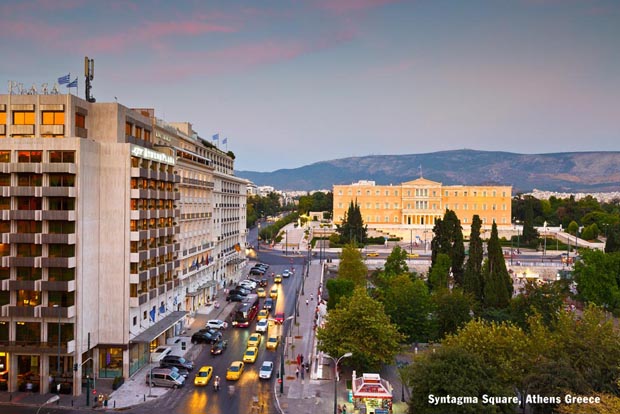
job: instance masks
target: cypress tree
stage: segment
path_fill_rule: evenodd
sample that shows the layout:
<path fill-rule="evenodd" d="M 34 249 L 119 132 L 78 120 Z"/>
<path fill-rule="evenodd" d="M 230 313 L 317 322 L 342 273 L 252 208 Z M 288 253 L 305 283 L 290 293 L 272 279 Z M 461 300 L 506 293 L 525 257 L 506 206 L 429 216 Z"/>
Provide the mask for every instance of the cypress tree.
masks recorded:
<path fill-rule="evenodd" d="M 455 284 L 462 285 L 463 271 L 463 265 L 465 256 L 462 229 L 460 221 L 453 210 L 446 210 L 443 219 L 438 219 L 433 230 L 434 236 L 431 242 L 431 272 L 437 261 L 438 254 L 445 254 L 449 256 L 450 260 L 450 266 Z"/>
<path fill-rule="evenodd" d="M 486 308 L 491 308 L 502 309 L 508 307 L 512 297 L 513 289 L 512 280 L 509 275 L 507 269 L 501 246 L 499 242 L 497 227 L 495 221 L 492 227 L 491 236 L 488 243 L 488 258 L 483 270 L 484 278 L 484 304 Z"/>
<path fill-rule="evenodd" d="M 468 259 L 466 263 L 463 278 L 463 288 L 466 293 L 470 293 L 480 304 L 483 300 L 483 288 L 484 286 L 482 274 L 483 250 L 482 238 L 480 237 L 481 221 L 478 215 L 474 215 L 472 221 L 470 238 Z"/>

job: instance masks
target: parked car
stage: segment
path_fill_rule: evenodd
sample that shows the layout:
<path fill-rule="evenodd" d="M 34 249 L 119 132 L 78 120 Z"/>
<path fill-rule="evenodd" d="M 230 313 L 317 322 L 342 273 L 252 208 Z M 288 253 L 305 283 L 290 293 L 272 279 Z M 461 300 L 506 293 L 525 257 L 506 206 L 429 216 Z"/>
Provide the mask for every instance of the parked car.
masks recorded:
<path fill-rule="evenodd" d="M 225 329 L 228 327 L 228 323 L 224 321 L 216 319 L 213 319 L 206 322 L 205 328 L 214 329 L 220 330 Z"/>
<path fill-rule="evenodd" d="M 254 276 L 262 276 L 265 274 L 265 270 L 264 270 L 261 268 L 253 268 L 249 270 L 249 275 Z"/>
<path fill-rule="evenodd" d="M 191 338 L 191 343 L 194 344 L 203 343 L 212 344 L 218 342 L 221 338 L 221 334 L 218 336 L 210 333 L 206 331 L 201 332 L 201 331 L 194 333 Z"/>
<path fill-rule="evenodd" d="M 251 290 L 242 286 L 237 286 L 234 289 L 230 290 L 229 294 L 240 294 L 244 296 L 246 296 L 251 293 Z"/>
<path fill-rule="evenodd" d="M 242 302 L 245 298 L 247 296 L 236 293 L 228 293 L 230 294 L 226 297 L 226 301 L 233 302 Z"/>
<path fill-rule="evenodd" d="M 269 379 L 272 377 L 273 371 L 273 362 L 271 361 L 264 361 L 260 368 L 259 373 L 259 378 L 262 379 Z"/>
<path fill-rule="evenodd" d="M 146 374 L 146 384 L 153 386 L 160 386 L 165 387 L 178 388 L 183 386 L 185 382 L 185 378 L 176 371 L 169 368 L 155 368 Z"/>
<path fill-rule="evenodd" d="M 247 279 L 239 282 L 239 286 L 247 286 L 248 289 L 252 290 L 256 288 L 257 287 L 257 283 L 248 279 Z"/>
<path fill-rule="evenodd" d="M 213 344 L 211 348 L 210 353 L 215 356 L 215 355 L 219 355 L 223 353 L 226 350 L 228 342 L 227 340 L 222 340 Z"/>
<path fill-rule="evenodd" d="M 172 355 L 165 355 L 160 361 L 160 367 L 167 367 L 174 366 L 187 369 L 189 371 L 193 370 L 193 362 L 190 361 L 180 356 Z"/>

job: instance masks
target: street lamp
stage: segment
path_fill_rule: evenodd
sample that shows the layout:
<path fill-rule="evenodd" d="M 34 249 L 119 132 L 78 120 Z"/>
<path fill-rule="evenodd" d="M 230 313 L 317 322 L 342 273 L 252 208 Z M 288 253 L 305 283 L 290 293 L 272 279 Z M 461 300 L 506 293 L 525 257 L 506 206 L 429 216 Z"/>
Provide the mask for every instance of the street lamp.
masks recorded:
<path fill-rule="evenodd" d="M 60 376 L 60 359 L 61 341 L 61 337 L 60 318 L 61 314 L 60 313 L 60 308 L 58 304 L 53 305 L 53 307 L 57 309 L 56 310 L 58 313 L 58 342 L 57 363 L 57 376 Z"/>
<path fill-rule="evenodd" d="M 348 352 L 343 355 L 337 359 L 328 355 L 323 355 L 331 359 L 334 363 L 334 414 L 337 414 L 337 395 L 338 373 L 338 365 L 341 360 L 341 359 L 351 357 L 353 353 L 349 352 Z"/>
<path fill-rule="evenodd" d="M 285 345 L 281 343 L 281 351 L 280 372 L 280 394 L 283 394 L 284 384 L 284 349 Z M 282 338 L 285 336 L 283 335 L 285 328 L 285 323 L 290 320 L 295 316 L 293 315 L 288 317 L 283 321 L 282 326 L 282 331 L 280 337 Z"/>
<path fill-rule="evenodd" d="M 36 414 L 38 414 L 41 408 L 46 405 L 51 404 L 59 400 L 60 399 L 59 395 L 55 395 L 51 397 L 40 406 L 37 411 Z"/>
<path fill-rule="evenodd" d="M 545 220 L 543 225 L 545 236 L 544 234 L 544 239 L 543 256 L 543 262 L 546 255 L 546 251 L 547 235 L 547 223 Z"/>

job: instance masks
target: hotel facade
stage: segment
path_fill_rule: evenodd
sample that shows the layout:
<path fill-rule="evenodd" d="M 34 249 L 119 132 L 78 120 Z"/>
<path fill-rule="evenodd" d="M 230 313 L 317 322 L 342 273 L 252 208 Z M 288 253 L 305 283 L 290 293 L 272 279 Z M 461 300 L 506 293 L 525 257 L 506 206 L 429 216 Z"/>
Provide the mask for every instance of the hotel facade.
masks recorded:
<path fill-rule="evenodd" d="M 511 186 L 445 186 L 441 183 L 422 178 L 396 185 L 376 185 L 374 181 L 361 180 L 350 185 L 333 185 L 333 217 L 335 223 L 341 223 L 351 202 L 358 203 L 364 222 L 369 228 L 386 231 L 403 237 L 413 231 L 418 237 L 423 231 L 431 231 L 437 219 L 442 219 L 447 209 L 454 210 L 465 231 L 469 233 L 472 217 L 477 214 L 480 218 L 484 228 L 490 228 L 494 221 L 500 227 L 511 227 Z"/>
<path fill-rule="evenodd" d="M 233 175 L 234 156 L 201 139 L 188 123 L 167 123 L 155 117 L 154 109 L 131 109 L 117 103 L 91 103 L 72 95 L 0 95 L 0 374 L 0 390 L 31 390 L 44 393 L 59 383 L 74 395 L 82 394 L 82 378 L 130 377 L 149 362 L 152 351 L 180 332 L 196 310 L 213 299 L 218 290 L 239 277 L 244 264 L 246 193 L 246 181 Z"/>

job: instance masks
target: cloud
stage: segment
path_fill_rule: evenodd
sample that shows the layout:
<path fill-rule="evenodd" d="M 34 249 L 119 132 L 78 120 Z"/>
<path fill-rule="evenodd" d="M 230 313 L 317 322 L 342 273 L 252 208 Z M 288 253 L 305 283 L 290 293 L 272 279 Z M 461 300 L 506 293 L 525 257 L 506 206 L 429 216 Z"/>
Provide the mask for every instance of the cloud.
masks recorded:
<path fill-rule="evenodd" d="M 344 14 L 383 6 L 389 4 L 398 2 L 401 0 L 320 0 L 317 5 L 320 8 L 335 14 Z"/>

